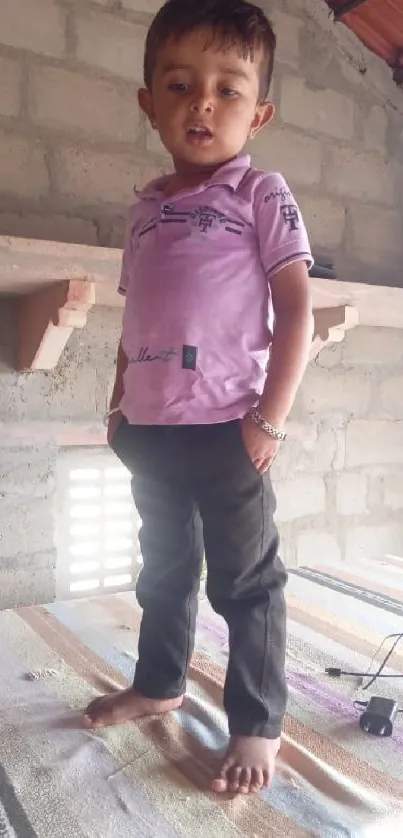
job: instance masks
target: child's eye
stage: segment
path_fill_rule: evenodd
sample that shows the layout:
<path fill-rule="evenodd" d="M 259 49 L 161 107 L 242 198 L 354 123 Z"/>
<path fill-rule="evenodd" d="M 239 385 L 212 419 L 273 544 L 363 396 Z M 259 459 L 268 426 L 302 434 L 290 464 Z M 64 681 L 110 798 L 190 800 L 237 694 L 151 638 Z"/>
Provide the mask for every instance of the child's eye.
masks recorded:
<path fill-rule="evenodd" d="M 171 83 L 168 88 L 174 92 L 181 93 L 187 92 L 189 86 L 183 83 L 176 82 L 178 83 Z"/>
<path fill-rule="evenodd" d="M 238 93 L 235 89 L 228 87 L 225 87 L 221 88 L 221 93 L 224 97 L 228 98 L 232 98 L 237 97 Z"/>

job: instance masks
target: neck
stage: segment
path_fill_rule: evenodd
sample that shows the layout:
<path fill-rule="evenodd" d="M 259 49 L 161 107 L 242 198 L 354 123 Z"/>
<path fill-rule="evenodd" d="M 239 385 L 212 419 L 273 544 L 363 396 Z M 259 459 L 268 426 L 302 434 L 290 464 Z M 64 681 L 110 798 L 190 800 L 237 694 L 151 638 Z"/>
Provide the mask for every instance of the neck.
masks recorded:
<path fill-rule="evenodd" d="M 213 165 L 205 166 L 192 164 L 182 160 L 178 160 L 174 158 L 175 173 L 172 179 L 172 183 L 174 183 L 176 188 L 183 188 L 195 186 L 206 181 L 213 176 L 216 172 L 230 161 L 228 160 Z"/>

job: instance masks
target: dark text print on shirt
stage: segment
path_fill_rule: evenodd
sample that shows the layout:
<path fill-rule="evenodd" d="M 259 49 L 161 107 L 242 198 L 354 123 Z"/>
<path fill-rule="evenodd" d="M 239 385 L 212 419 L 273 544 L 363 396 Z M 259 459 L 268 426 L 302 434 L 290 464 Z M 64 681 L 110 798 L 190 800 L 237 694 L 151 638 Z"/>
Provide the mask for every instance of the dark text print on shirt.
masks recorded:
<path fill-rule="evenodd" d="M 139 364 L 159 362 L 168 363 L 179 354 L 173 348 L 169 349 L 160 349 L 156 352 L 150 352 L 150 348 L 147 346 L 141 346 L 137 356 L 129 359 L 129 364 Z"/>

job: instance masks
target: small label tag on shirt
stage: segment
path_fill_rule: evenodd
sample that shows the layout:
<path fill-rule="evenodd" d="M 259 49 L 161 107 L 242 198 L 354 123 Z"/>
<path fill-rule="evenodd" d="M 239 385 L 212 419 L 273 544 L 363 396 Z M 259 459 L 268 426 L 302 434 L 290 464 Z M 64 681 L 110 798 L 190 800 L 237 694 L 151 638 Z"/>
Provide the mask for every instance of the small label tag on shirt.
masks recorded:
<path fill-rule="evenodd" d="M 197 352 L 197 347 L 188 345 L 184 345 L 182 353 L 182 368 L 188 370 L 196 370 Z"/>

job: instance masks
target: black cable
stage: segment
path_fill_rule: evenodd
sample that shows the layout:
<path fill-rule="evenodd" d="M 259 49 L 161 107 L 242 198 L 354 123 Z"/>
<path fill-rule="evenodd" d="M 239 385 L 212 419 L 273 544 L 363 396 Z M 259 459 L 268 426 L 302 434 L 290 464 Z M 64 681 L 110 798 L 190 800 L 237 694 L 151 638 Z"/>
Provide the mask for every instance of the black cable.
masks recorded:
<path fill-rule="evenodd" d="M 366 690 L 374 684 L 378 677 L 388 677 L 386 676 L 381 676 L 382 672 L 397 646 L 403 637 L 403 633 L 398 634 L 393 634 L 386 637 L 380 647 L 381 649 L 384 642 L 389 639 L 395 637 L 396 639 L 389 652 L 378 670 L 372 677 L 368 683 L 362 689 Z M 398 676 L 388 676 L 391 677 L 400 677 Z M 376 652 L 373 659 L 373 661 L 377 653 Z M 370 668 L 372 664 L 371 661 Z"/>
<path fill-rule="evenodd" d="M 326 674 L 332 677 L 338 677 L 342 676 L 353 677 L 370 678 L 369 682 L 363 687 L 363 690 L 367 690 L 379 678 L 403 678 L 403 674 L 395 675 L 386 675 L 382 673 L 389 660 L 396 648 L 398 644 L 403 638 L 403 633 L 397 633 L 388 635 L 384 638 L 381 644 L 374 654 L 368 669 L 366 673 L 345 671 L 336 667 L 330 667 L 326 668 Z M 390 650 L 384 659 L 379 668 L 375 673 L 371 673 L 370 670 L 377 654 L 382 648 L 386 641 L 395 637 L 395 641 Z"/>
<path fill-rule="evenodd" d="M 344 671 L 340 669 L 336 668 L 327 668 L 325 673 L 331 677 L 349 676 L 350 677 L 359 677 L 363 678 L 367 677 L 371 674 L 367 672 L 364 673 Z M 378 673 L 374 676 L 374 680 L 380 678 L 385 678 L 398 679 L 403 678 L 403 674 L 378 674 Z M 364 691 L 375 681 L 371 681 L 367 686 L 363 687 Z"/>

